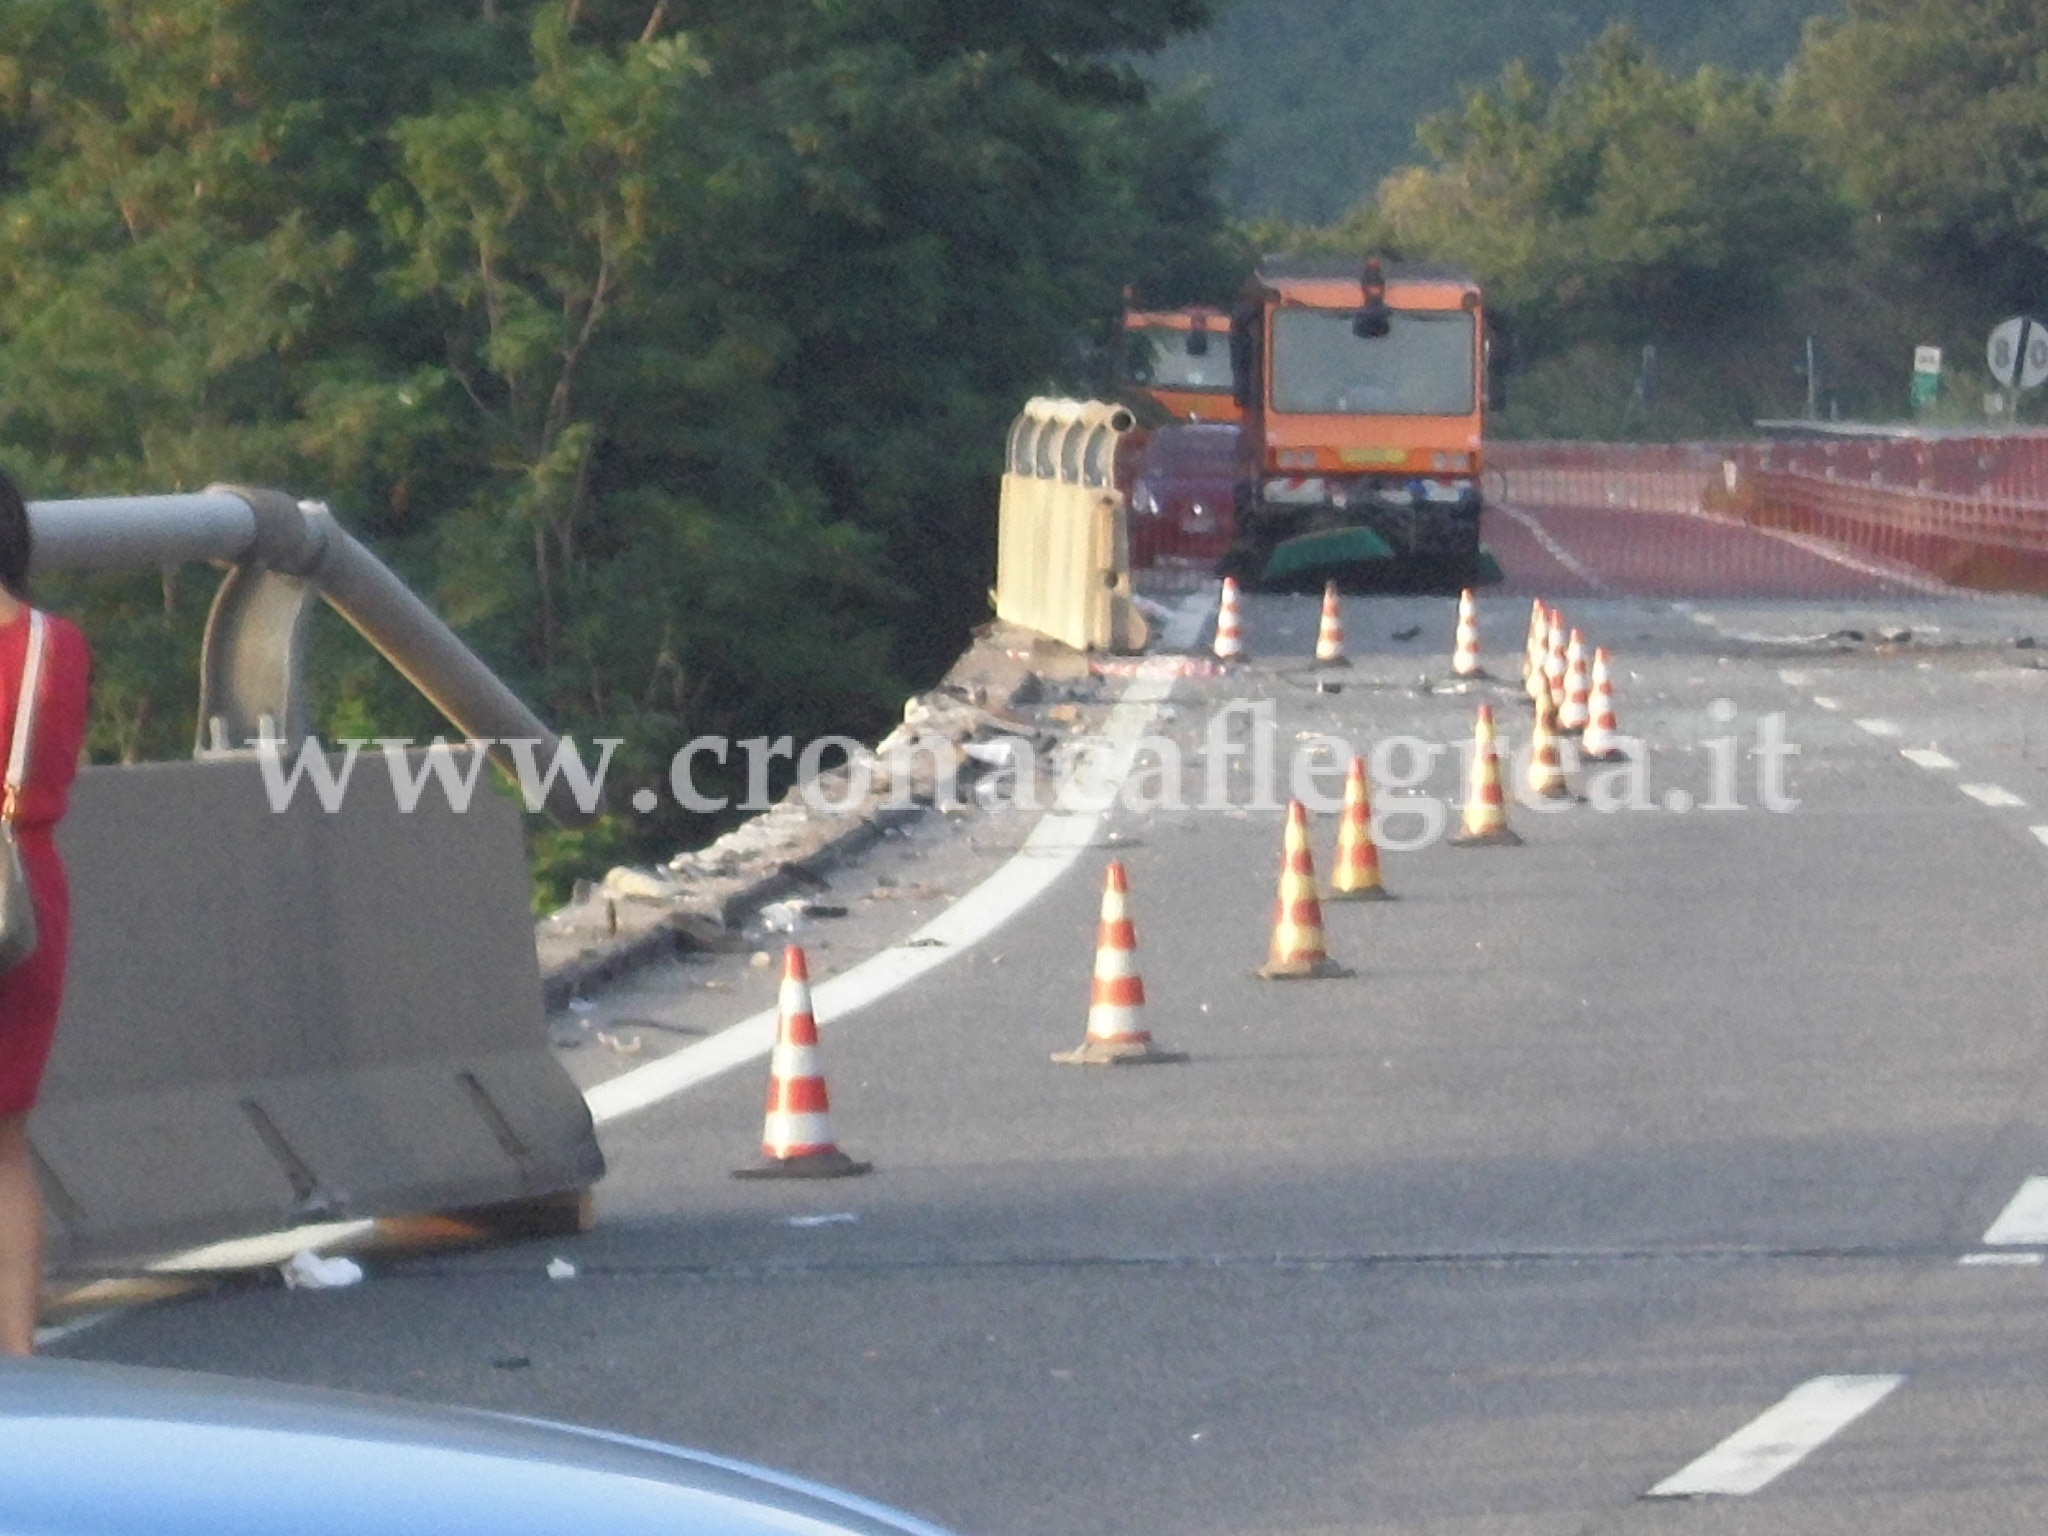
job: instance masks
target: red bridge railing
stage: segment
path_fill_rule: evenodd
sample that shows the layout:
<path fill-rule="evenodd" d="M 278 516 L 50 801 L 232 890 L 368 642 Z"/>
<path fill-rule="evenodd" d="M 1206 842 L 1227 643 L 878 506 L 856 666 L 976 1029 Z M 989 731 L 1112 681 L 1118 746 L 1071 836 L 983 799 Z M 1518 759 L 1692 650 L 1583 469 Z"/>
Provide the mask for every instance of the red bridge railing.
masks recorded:
<path fill-rule="evenodd" d="M 1488 448 L 1490 491 L 1513 506 L 1588 508 L 1702 516 L 1815 537 L 1956 586 L 2048 593 L 2048 433 L 1989 436 L 1655 445 L 1565 442 L 1497 443 Z"/>

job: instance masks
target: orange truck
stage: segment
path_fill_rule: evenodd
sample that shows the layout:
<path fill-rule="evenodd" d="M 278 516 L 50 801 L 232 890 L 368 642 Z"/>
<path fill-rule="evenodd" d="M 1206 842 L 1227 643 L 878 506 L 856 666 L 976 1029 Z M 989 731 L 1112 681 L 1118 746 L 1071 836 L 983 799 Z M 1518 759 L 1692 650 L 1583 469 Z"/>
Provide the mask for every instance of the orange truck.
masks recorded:
<path fill-rule="evenodd" d="M 1119 394 L 1155 403 L 1164 415 L 1181 422 L 1237 422 L 1242 413 L 1235 397 L 1230 340 L 1230 316 L 1222 310 L 1203 306 L 1164 311 L 1126 310 L 1123 320 L 1122 355 L 1118 371 Z"/>
<path fill-rule="evenodd" d="M 1234 538 L 1224 572 L 1267 587 L 1313 589 L 1332 578 L 1354 588 L 1427 590 L 1471 584 L 1488 571 L 1481 543 L 1484 421 L 1489 401 L 1489 351 L 1505 366 L 1505 345 L 1488 346 L 1488 322 L 1479 285 L 1459 272 L 1422 266 L 1267 258 L 1251 278 L 1232 317 L 1231 347 L 1236 401 L 1242 412 L 1234 493 Z"/>

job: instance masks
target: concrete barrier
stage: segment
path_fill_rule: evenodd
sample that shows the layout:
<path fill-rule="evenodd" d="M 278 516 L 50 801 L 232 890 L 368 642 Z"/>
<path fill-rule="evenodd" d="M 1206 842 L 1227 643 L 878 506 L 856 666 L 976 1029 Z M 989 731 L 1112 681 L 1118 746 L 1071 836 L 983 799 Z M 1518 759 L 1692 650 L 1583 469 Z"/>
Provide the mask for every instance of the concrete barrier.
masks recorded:
<path fill-rule="evenodd" d="M 48 1194 L 56 1259 L 123 1257 L 316 1219 L 412 1213 L 539 1197 L 588 1187 L 604 1171 L 584 1100 L 548 1052 L 517 808 L 482 784 L 468 812 L 456 813 L 432 786 L 411 813 L 401 813 L 382 760 L 362 759 L 339 810 L 329 815 L 309 792 L 273 813 L 254 757 L 86 770 L 59 838 L 73 877 L 73 967 L 58 1044 L 31 1131 Z"/>
<path fill-rule="evenodd" d="M 1079 650 L 1136 651 L 1144 647 L 1148 629 L 1132 598 L 1126 500 L 1114 484 L 1117 443 L 1136 423 L 1125 408 L 1101 403 L 1037 398 L 1030 401 L 1011 427 L 1001 490 L 996 608 L 998 617 L 1049 636 Z"/>
<path fill-rule="evenodd" d="M 559 1208 L 605 1170 L 586 1103 L 548 1048 L 520 812 L 459 748 L 451 765 L 482 778 L 467 806 L 451 804 L 435 779 L 406 811 L 383 753 L 365 753 L 331 810 L 308 783 L 277 805 L 253 741 L 274 740 L 285 765 L 298 764 L 309 717 L 303 671 L 307 607 L 324 598 L 469 736 L 533 741 L 546 761 L 557 739 L 426 606 L 318 505 L 273 492 L 217 487 L 197 495 L 31 503 L 36 570 L 111 570 L 210 560 L 230 565 L 209 621 L 200 675 L 196 761 L 86 769 L 58 837 L 72 875 L 74 926 L 68 994 L 42 1102 L 30 1123 L 58 1263 L 104 1262 L 316 1220 L 489 1207 Z M 558 783 L 548 808 L 565 821 L 588 817 Z M 410 786 L 422 783 L 423 754 L 399 754 Z"/>

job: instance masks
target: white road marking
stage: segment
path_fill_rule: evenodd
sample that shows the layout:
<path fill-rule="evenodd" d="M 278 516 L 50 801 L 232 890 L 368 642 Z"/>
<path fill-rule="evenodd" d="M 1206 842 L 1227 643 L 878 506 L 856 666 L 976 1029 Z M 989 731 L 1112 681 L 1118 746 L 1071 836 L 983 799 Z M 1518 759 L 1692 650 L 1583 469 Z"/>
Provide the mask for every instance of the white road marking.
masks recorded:
<path fill-rule="evenodd" d="M 1897 737 L 1903 734 L 1903 728 L 1895 722 L 1879 718 L 1858 718 L 1853 723 L 1867 733 L 1880 737 Z"/>
<path fill-rule="evenodd" d="M 1998 785 L 1965 783 L 1958 786 L 1961 792 L 1987 806 L 1998 808 L 2024 807 L 2027 801 Z"/>
<path fill-rule="evenodd" d="M 1170 651 L 1187 651 L 1194 647 L 1205 623 L 1211 616 L 1219 601 L 1220 585 L 1210 584 L 1183 598 L 1175 608 L 1173 617 L 1162 626 L 1159 648 Z"/>
<path fill-rule="evenodd" d="M 1606 584 L 1564 547 L 1534 516 L 1515 506 L 1503 503 L 1497 508 L 1522 525 L 1548 554 L 1597 593 L 1607 591 Z"/>
<path fill-rule="evenodd" d="M 1812 673 L 1793 669 L 1782 669 L 1778 674 L 1780 681 L 1790 688 L 1803 690 L 1813 686 L 1814 680 Z"/>
<path fill-rule="evenodd" d="M 34 1335 L 34 1343 L 39 1350 L 86 1331 L 112 1319 L 123 1309 L 113 1309 L 106 1311 L 87 1314 L 63 1323 L 39 1328 Z"/>
<path fill-rule="evenodd" d="M 1906 1379 L 1901 1375 L 1823 1376 L 1805 1383 L 1701 1457 L 1649 1490 L 1646 1497 L 1661 1498 L 1751 1494 L 1766 1486 L 1894 1391 Z"/>
<path fill-rule="evenodd" d="M 2048 1177 L 2034 1176 L 2027 1178 L 1980 1240 L 1986 1247 L 2041 1244 L 2048 1243 Z"/>
<path fill-rule="evenodd" d="M 813 988 L 814 1012 L 823 1024 L 846 1018 L 962 954 L 1021 912 L 1065 873 L 1094 842 L 1104 817 L 1134 763 L 1140 739 L 1173 686 L 1173 658 L 1156 658 L 1146 664 L 1118 698 L 1103 734 L 1109 749 L 1063 789 L 1054 808 L 1041 818 L 1017 854 L 947 910 L 907 939 Z M 771 1007 L 696 1043 L 588 1089 L 585 1096 L 594 1121 L 601 1126 L 671 1097 L 734 1068 L 771 1053 L 778 1019 Z"/>
<path fill-rule="evenodd" d="M 2000 1252 L 1977 1252 L 1963 1255 L 1956 1262 L 1963 1267 L 2035 1267 L 2044 1264 L 2044 1254 L 2038 1251 L 2004 1251 Z"/>
<path fill-rule="evenodd" d="M 1901 755 L 1918 766 L 1935 771 L 1954 771 L 1960 769 L 1960 764 L 1940 751 L 1932 749 L 1910 748 L 1902 750 Z"/>
<path fill-rule="evenodd" d="M 1840 701 L 1831 697 L 1815 695 L 1812 700 L 1815 705 L 1825 710 L 1837 712 L 1844 708 Z"/>
<path fill-rule="evenodd" d="M 2048 845 L 2048 825 L 2034 826 L 2028 829 L 2033 836 L 2044 845 Z"/>

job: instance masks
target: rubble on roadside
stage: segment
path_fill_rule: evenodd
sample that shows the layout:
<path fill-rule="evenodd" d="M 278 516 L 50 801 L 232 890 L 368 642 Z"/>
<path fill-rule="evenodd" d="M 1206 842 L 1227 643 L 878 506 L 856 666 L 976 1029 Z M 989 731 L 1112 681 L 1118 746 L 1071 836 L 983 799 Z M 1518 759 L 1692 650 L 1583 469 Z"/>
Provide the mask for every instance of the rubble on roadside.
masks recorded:
<path fill-rule="evenodd" d="M 988 626 L 937 687 L 906 701 L 903 721 L 863 758 L 868 792 L 842 810 L 823 810 L 794 788 L 779 803 L 699 849 L 678 853 L 663 865 L 614 867 L 601 881 L 580 883 L 573 901 L 538 921 L 536 935 L 546 1004 L 551 1011 L 648 963 L 685 951 L 748 952 L 756 945 L 741 929 L 750 915 L 772 917 L 768 930 L 793 934 L 804 922 L 844 910 L 807 899 L 827 886 L 826 871 L 864 851 L 891 829 L 922 816 L 935 801 L 941 766 L 952 773 L 962 799 L 971 798 L 974 780 L 1010 769 L 1024 753 L 1045 753 L 1082 728 L 1105 691 L 1086 656 L 1025 630 L 999 623 Z M 822 776 L 812 800 L 839 803 L 851 792 L 850 773 L 840 768 Z M 901 786 L 890 775 L 900 755 L 910 772 Z"/>

